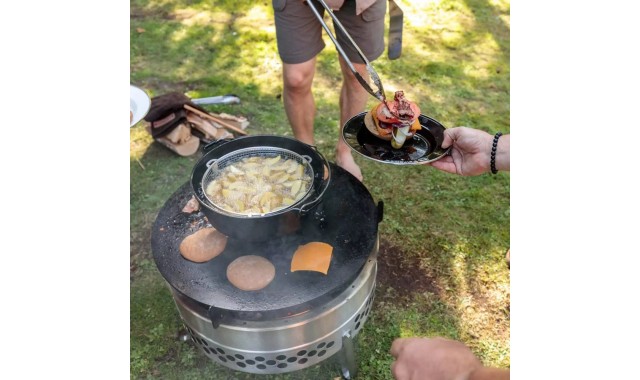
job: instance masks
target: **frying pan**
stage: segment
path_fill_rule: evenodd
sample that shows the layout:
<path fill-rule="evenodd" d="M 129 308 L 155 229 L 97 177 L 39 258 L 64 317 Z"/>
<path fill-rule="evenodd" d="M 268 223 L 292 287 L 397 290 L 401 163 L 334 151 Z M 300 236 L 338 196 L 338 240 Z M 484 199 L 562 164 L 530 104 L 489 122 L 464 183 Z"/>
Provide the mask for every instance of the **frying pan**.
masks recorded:
<path fill-rule="evenodd" d="M 242 136 L 232 140 L 219 140 L 204 147 L 204 156 L 196 164 L 191 175 L 191 185 L 203 212 L 214 227 L 226 235 L 232 237 L 246 240 L 257 241 L 269 239 L 296 231 L 299 227 L 301 217 L 309 213 L 317 204 L 321 202 L 331 180 L 331 172 L 328 162 L 316 148 L 289 137 L 266 135 Z M 312 189 L 305 198 L 286 208 L 264 215 L 251 216 L 235 215 L 225 212 L 211 204 L 204 192 L 203 180 L 212 162 L 221 157 L 243 151 L 248 148 L 266 149 L 272 147 L 286 149 L 300 156 L 309 157 L 309 165 L 313 168 Z"/>

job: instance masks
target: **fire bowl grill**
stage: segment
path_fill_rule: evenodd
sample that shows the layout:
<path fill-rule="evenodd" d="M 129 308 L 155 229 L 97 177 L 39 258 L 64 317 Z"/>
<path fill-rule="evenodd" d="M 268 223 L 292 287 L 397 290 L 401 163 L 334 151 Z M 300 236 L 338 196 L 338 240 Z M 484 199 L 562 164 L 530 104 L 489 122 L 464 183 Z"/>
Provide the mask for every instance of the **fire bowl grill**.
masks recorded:
<path fill-rule="evenodd" d="M 305 313 L 284 319 L 260 322 L 250 321 L 237 321 L 233 324 L 221 324 L 214 330 L 205 310 L 198 307 L 173 289 L 174 299 L 182 319 L 194 343 L 198 349 L 215 362 L 231 369 L 258 374 L 274 374 L 302 370 L 320 363 L 336 354 L 342 369 L 342 375 L 346 378 L 354 376 L 357 371 L 354 339 L 363 327 L 370 313 L 374 295 L 376 268 L 375 253 L 371 257 L 362 273 L 353 284 L 339 296 L 325 305 Z"/>
<path fill-rule="evenodd" d="M 382 219 L 383 206 L 381 201 L 376 205 L 364 185 L 344 170 L 332 164 L 334 178 L 314 212 L 302 220 L 302 227 L 290 235 L 259 243 L 229 238 L 224 253 L 206 263 L 197 264 L 184 259 L 179 252 L 179 244 L 185 237 L 210 224 L 201 212 L 189 214 L 180 212 L 193 193 L 187 183 L 175 192 L 158 214 L 152 233 L 152 253 L 157 266 L 169 286 L 178 311 L 193 342 L 199 350 L 213 361 L 233 370 L 257 374 L 278 374 L 306 369 L 333 357 L 339 361 L 343 378 L 351 378 L 357 371 L 355 338 L 363 327 L 371 311 L 376 280 L 378 243 L 378 224 Z M 276 278 L 264 290 L 253 292 L 240 291 L 228 283 L 225 273 L 228 263 L 240 255 L 258 254 L 270 260 L 276 268 Z M 334 249 L 328 275 L 304 271 L 290 272 L 291 257 L 297 246 L 311 241 L 323 241 L 332 245 Z"/>

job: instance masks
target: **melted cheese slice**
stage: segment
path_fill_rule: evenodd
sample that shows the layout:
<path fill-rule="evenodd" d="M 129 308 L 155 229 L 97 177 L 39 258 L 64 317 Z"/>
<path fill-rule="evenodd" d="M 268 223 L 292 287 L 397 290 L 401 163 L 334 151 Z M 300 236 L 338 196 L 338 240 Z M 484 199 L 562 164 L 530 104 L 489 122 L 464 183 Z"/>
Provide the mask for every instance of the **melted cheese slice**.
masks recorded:
<path fill-rule="evenodd" d="M 299 246 L 293 256 L 291 264 L 291 272 L 300 271 L 315 271 L 320 272 L 326 275 L 330 264 L 333 248 L 331 245 L 320 242 L 312 242 L 307 244 Z"/>
<path fill-rule="evenodd" d="M 422 127 L 417 117 L 412 124 L 410 130 L 412 131 L 416 131 L 422 129 Z"/>

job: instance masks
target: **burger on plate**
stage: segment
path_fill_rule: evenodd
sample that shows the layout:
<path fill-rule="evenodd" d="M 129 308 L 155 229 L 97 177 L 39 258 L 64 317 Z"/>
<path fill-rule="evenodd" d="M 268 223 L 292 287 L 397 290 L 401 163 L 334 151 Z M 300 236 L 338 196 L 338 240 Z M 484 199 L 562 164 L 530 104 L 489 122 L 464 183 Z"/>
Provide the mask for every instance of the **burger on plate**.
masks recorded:
<path fill-rule="evenodd" d="M 387 141 L 391 141 L 393 148 L 397 149 L 401 148 L 407 138 L 412 137 L 421 126 L 418 120 L 420 113 L 420 108 L 413 102 L 406 99 L 403 91 L 396 91 L 392 102 L 382 102 L 376 105 L 365 115 L 364 120 L 365 125 L 370 132 L 379 138 Z"/>

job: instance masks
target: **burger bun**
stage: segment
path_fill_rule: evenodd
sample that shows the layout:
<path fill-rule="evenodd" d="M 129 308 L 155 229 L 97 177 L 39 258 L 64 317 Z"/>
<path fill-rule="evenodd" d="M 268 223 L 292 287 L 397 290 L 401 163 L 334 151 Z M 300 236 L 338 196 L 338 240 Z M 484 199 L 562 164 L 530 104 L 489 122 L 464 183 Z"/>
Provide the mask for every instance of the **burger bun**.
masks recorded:
<path fill-rule="evenodd" d="M 374 121 L 373 118 L 374 117 L 371 111 L 370 111 L 365 114 L 364 119 L 364 123 L 368 131 L 374 135 L 375 136 L 381 139 L 387 141 L 391 141 L 392 139 L 392 134 L 382 135 L 379 133 Z"/>

